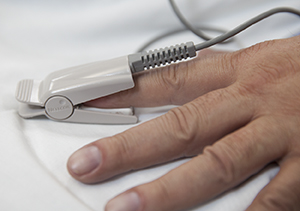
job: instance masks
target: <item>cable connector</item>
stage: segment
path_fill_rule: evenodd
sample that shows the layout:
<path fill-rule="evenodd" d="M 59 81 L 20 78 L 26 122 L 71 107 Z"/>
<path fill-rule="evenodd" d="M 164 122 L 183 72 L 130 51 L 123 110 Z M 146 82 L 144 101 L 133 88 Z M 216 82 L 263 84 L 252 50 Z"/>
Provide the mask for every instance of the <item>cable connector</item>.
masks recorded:
<path fill-rule="evenodd" d="M 139 72 L 148 69 L 158 67 L 162 65 L 169 64 L 173 62 L 179 61 L 184 59 L 191 58 L 196 56 L 196 50 L 193 42 L 186 42 L 188 43 L 173 46 L 159 49 L 158 50 L 148 51 L 149 52 L 144 51 L 139 53 L 129 55 L 128 57 L 129 63 L 132 73 Z"/>

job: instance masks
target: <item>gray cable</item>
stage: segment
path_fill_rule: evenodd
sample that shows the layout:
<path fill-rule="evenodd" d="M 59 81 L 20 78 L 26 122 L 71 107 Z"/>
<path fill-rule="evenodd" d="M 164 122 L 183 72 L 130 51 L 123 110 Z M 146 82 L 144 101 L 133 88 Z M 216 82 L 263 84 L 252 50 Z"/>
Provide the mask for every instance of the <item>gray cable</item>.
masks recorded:
<path fill-rule="evenodd" d="M 185 27 L 185 29 L 175 29 L 173 30 L 157 36 L 152 39 L 139 48 L 137 52 L 139 52 L 143 51 L 152 44 L 164 38 L 181 32 L 188 31 L 188 30 L 192 32 L 199 37 L 207 41 L 213 39 L 213 38 L 206 35 L 201 31 L 204 31 L 219 32 L 223 34 L 227 32 L 226 31 L 222 29 L 209 27 L 205 26 L 194 27 L 187 21 L 178 8 L 174 0 L 169 0 L 169 2 L 176 16 L 181 22 Z M 233 40 L 230 40 L 219 44 L 226 44 L 232 41 Z"/>
<path fill-rule="evenodd" d="M 206 35 L 196 28 L 191 25 L 184 17 L 181 13 L 174 1 L 175 0 L 169 0 L 169 2 L 174 12 L 178 18 L 185 27 L 196 35 L 205 40 L 209 40 L 212 39 L 212 38 Z"/>
<path fill-rule="evenodd" d="M 128 55 L 129 63 L 131 67 L 131 71 L 134 73 L 142 71 L 148 69 L 155 68 L 159 66 L 168 64 L 185 59 L 195 57 L 197 51 L 207 48 L 219 43 L 223 42 L 232 37 L 251 26 L 256 23 L 272 15 L 277 13 L 286 12 L 294 14 L 300 16 L 300 11 L 292 8 L 287 8 L 281 7 L 279 8 L 272 9 L 261 14 L 249 20 L 237 27 L 232 30 L 221 35 L 217 37 L 196 45 L 191 42 L 179 45 L 163 48 L 157 50 L 145 52 L 145 51 L 134 54 Z"/>
<path fill-rule="evenodd" d="M 152 38 L 151 40 L 147 42 L 137 50 L 137 52 L 141 52 L 145 50 L 151 45 L 156 42 L 164 38 L 180 33 L 184 32 L 189 30 L 190 29 L 182 28 L 178 28 L 180 29 L 175 29 L 171 31 L 165 33 L 157 36 L 157 37 Z M 226 33 L 226 31 L 221 29 L 208 27 L 204 26 L 199 26 L 201 27 L 196 27 L 198 30 L 214 32 L 218 32 L 218 33 L 222 34 Z"/>
<path fill-rule="evenodd" d="M 268 17 L 277 13 L 280 13 L 285 12 L 294 14 L 300 16 L 300 11 L 292 8 L 278 7 L 280 8 L 275 8 L 265 12 L 249 20 L 237 27 L 232 30 L 228 31 L 228 32 L 217 37 L 199 44 L 195 45 L 196 51 L 202 50 L 202 49 L 210 47 L 216 44 L 221 43 L 234 36 L 248 28 L 254 24 Z"/>

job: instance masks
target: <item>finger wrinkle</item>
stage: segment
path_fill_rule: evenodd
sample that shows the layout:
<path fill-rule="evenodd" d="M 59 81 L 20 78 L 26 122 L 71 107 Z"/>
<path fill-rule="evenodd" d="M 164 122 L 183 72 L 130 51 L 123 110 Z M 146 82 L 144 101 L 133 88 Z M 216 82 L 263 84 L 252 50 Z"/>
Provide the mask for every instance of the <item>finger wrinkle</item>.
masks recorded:
<path fill-rule="evenodd" d="M 111 137 L 111 139 L 108 143 L 108 145 L 112 146 L 113 149 L 107 151 L 107 156 L 110 156 L 107 158 L 112 158 L 114 162 L 107 163 L 107 165 L 112 166 L 114 166 L 114 169 L 118 168 L 123 170 L 124 171 L 134 170 L 134 167 L 130 165 L 132 163 L 127 161 L 129 160 L 134 158 L 134 153 L 132 150 L 138 148 L 132 145 L 132 144 L 137 142 L 131 141 L 134 136 L 130 134 L 130 131 L 127 131 L 126 136 L 123 132 L 115 136 Z M 126 169 L 123 169 L 125 167 L 126 165 Z M 110 153 L 113 152 L 114 154 Z"/>
<path fill-rule="evenodd" d="M 189 68 L 188 62 L 183 62 L 179 64 L 173 64 L 169 66 L 168 66 L 164 69 L 160 69 L 162 70 L 157 73 L 161 73 L 159 75 L 159 79 L 167 91 L 168 90 L 169 90 L 170 98 L 170 103 L 176 105 L 177 101 L 172 98 L 176 98 L 177 93 L 181 93 L 182 90 L 185 85 L 186 81 L 188 80 Z"/>
<path fill-rule="evenodd" d="M 163 116 L 165 124 L 161 124 L 164 125 L 168 125 L 169 128 L 172 128 L 170 134 L 170 135 L 174 137 L 173 139 L 178 141 L 180 145 L 179 146 L 181 149 L 181 156 L 183 156 L 186 149 L 189 146 L 194 142 L 198 126 L 198 116 L 195 116 L 193 109 L 189 106 L 182 106 L 170 110 L 165 116 Z"/>
<path fill-rule="evenodd" d="M 282 180 L 283 178 L 282 178 L 278 180 L 276 175 L 274 181 L 274 183 L 276 179 L 276 185 L 274 185 L 267 190 L 263 190 L 262 192 L 258 194 L 257 198 L 255 200 L 255 206 L 261 208 L 258 210 L 271 210 L 280 211 L 284 210 L 293 211 L 298 211 L 300 199 L 299 192 L 299 183 L 295 182 L 292 188 L 290 181 Z M 278 175 L 283 175 L 280 173 L 283 173 L 284 171 L 282 167 Z M 295 175 L 291 178 L 297 178 L 298 175 Z M 288 177 L 284 177 L 287 179 L 288 179 Z M 288 172 L 286 171 L 285 171 L 286 174 Z M 290 168 L 289 171 L 291 170 Z"/>
<path fill-rule="evenodd" d="M 259 200 L 260 208 L 259 210 L 264 211 L 262 210 L 270 211 L 268 210 L 277 211 L 297 211 L 297 209 L 294 209 L 294 208 L 291 204 L 287 202 L 283 202 L 282 197 L 285 197 L 283 196 L 277 196 L 276 192 L 272 192 L 267 194 Z"/>
<path fill-rule="evenodd" d="M 277 211 L 285 210 L 294 211 L 299 210 L 300 206 L 300 191 L 299 170 L 300 168 L 299 157 L 287 156 L 289 157 L 284 158 L 284 162 L 280 163 L 280 171 L 275 177 L 257 196 L 247 211 L 254 210 L 273 210 Z"/>
<path fill-rule="evenodd" d="M 237 182 L 236 179 L 237 178 L 235 165 L 232 158 L 229 157 L 228 154 L 223 153 L 222 150 L 225 151 L 229 149 L 224 149 L 220 150 L 216 148 L 216 146 L 212 145 L 214 146 L 208 146 L 204 148 L 203 153 L 199 158 L 203 156 L 207 158 L 204 160 L 209 160 L 209 163 L 206 165 L 209 165 L 211 169 L 213 177 L 216 180 L 216 184 L 219 184 L 225 187 L 231 186 Z"/>

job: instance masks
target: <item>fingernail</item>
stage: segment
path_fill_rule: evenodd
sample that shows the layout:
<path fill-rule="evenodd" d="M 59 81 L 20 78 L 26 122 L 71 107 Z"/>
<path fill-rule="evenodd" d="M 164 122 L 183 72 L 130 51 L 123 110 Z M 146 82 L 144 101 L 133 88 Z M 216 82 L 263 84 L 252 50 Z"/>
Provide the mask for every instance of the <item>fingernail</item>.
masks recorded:
<path fill-rule="evenodd" d="M 133 192 L 129 192 L 131 193 L 120 194 L 122 195 L 118 196 L 110 201 L 106 206 L 106 211 L 138 211 L 138 210 L 140 207 L 140 199 L 137 193 Z"/>
<path fill-rule="evenodd" d="M 69 162 L 70 170 L 75 174 L 79 176 L 86 174 L 92 171 L 93 170 L 101 163 L 102 159 L 102 155 L 98 148 L 95 146 L 89 146 L 78 150 L 70 157 Z"/>

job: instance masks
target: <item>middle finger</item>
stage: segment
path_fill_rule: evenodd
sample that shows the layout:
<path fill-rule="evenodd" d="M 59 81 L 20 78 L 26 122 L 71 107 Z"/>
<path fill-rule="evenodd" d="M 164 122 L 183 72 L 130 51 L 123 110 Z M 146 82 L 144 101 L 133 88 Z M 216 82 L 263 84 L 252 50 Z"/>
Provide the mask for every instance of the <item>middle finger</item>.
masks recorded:
<path fill-rule="evenodd" d="M 239 97 L 238 101 L 233 86 L 226 89 L 222 89 L 211 92 L 201 97 L 186 105 L 171 110 L 167 114 L 133 128 L 115 136 L 99 140 L 84 147 L 71 156 L 68 163 L 68 167 L 70 174 L 78 180 L 87 183 L 91 183 L 100 181 L 121 173 L 150 166 L 183 157 L 196 155 L 202 151 L 203 147 L 212 143 L 227 134 L 249 122 L 252 117 L 252 111 L 248 107 L 249 100 L 245 97 Z"/>

